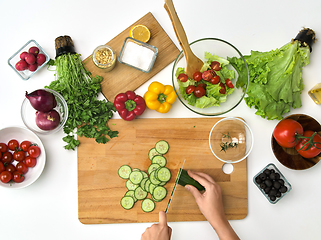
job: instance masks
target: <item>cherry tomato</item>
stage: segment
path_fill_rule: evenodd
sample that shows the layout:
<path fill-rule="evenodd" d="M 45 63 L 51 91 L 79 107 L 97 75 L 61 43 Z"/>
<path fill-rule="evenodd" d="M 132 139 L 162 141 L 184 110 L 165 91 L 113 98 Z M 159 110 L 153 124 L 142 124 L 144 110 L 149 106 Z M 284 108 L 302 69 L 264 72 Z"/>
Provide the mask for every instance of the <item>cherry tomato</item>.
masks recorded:
<path fill-rule="evenodd" d="M 41 151 L 39 147 L 34 145 L 30 146 L 28 149 L 28 153 L 30 157 L 35 158 L 36 158 L 40 155 Z"/>
<path fill-rule="evenodd" d="M 3 163 L 3 162 L 0 161 L 0 173 L 4 171 L 5 171 L 5 167 Z"/>
<path fill-rule="evenodd" d="M 217 71 L 220 71 L 222 67 L 221 68 L 221 64 L 217 61 L 212 61 L 214 62 L 211 62 L 210 66 L 213 70 Z"/>
<path fill-rule="evenodd" d="M 13 156 L 11 152 L 7 152 L 3 153 L 1 160 L 3 163 L 11 163 L 13 160 Z"/>
<path fill-rule="evenodd" d="M 4 172 L 1 172 L 0 176 L 0 180 L 4 183 L 8 183 L 12 178 L 12 173 L 11 173 L 7 171 L 2 171 Z"/>
<path fill-rule="evenodd" d="M 15 148 L 19 148 L 19 142 L 17 140 L 13 139 L 8 142 L 8 146 L 9 150 L 14 151 L 17 149 Z"/>
<path fill-rule="evenodd" d="M 186 74 L 182 73 L 178 75 L 178 79 L 182 82 L 186 82 L 188 80 L 188 76 Z"/>
<path fill-rule="evenodd" d="M 25 165 L 28 167 L 34 167 L 35 166 L 37 162 L 36 158 L 35 158 L 28 156 L 25 158 Z"/>
<path fill-rule="evenodd" d="M 193 93 L 196 87 L 193 85 L 189 85 L 186 89 L 186 94 L 190 94 Z"/>
<path fill-rule="evenodd" d="M 217 75 L 213 77 L 210 81 L 210 83 L 214 84 L 218 84 L 220 81 L 220 77 Z"/>
<path fill-rule="evenodd" d="M 22 162 L 25 158 L 25 152 L 21 150 L 18 150 L 14 152 L 13 155 L 13 159 L 20 162 L 21 160 Z"/>
<path fill-rule="evenodd" d="M 27 173 L 28 172 L 28 168 L 24 162 L 19 162 L 18 164 L 17 162 L 16 169 L 16 170 L 23 173 Z"/>
<path fill-rule="evenodd" d="M 23 173 L 16 171 L 12 174 L 13 176 L 12 177 L 13 181 L 17 183 L 22 183 L 20 182 L 24 181 L 25 177 L 24 177 Z"/>
<path fill-rule="evenodd" d="M 299 142 L 295 147 L 295 148 L 302 157 L 307 158 L 311 158 L 315 157 L 321 153 L 321 137 L 320 135 L 316 133 L 313 138 L 312 140 L 313 144 L 312 143 L 310 144 L 308 143 L 309 139 L 307 138 L 300 138 Z M 314 133 L 314 131 L 308 130 L 306 131 L 304 131 L 303 136 L 306 137 L 312 137 L 312 136 Z M 303 145 L 306 144 L 305 146 Z"/>
<path fill-rule="evenodd" d="M 221 81 L 220 86 L 222 88 L 218 91 L 222 94 L 225 94 L 226 92 L 226 87 L 225 86 Z"/>
<path fill-rule="evenodd" d="M 16 168 L 13 164 L 9 163 L 10 164 L 6 164 L 5 169 L 5 170 L 11 172 L 12 173 L 17 170 L 16 169 Z"/>
<path fill-rule="evenodd" d="M 198 82 L 202 79 L 202 73 L 198 71 L 193 74 L 193 79 Z"/>
<path fill-rule="evenodd" d="M 20 143 L 20 148 L 25 152 L 27 152 L 29 147 L 33 144 L 29 141 L 24 141 Z"/>
<path fill-rule="evenodd" d="M 298 141 L 296 139 L 296 135 L 302 135 L 304 132 L 302 125 L 298 122 L 292 119 L 287 118 L 282 120 L 278 123 L 274 129 L 273 134 L 274 137 L 278 144 L 282 147 L 286 148 L 290 148 L 295 147 Z"/>
<path fill-rule="evenodd" d="M 226 82 L 226 86 L 230 88 L 234 88 L 234 86 L 230 79 L 227 78 L 225 84 Z"/>
<path fill-rule="evenodd" d="M 8 146 L 4 143 L 0 143 L 0 152 L 4 153 L 8 151 Z"/>
<path fill-rule="evenodd" d="M 201 83 L 196 86 L 201 86 L 202 87 L 206 90 L 207 85 L 205 83 Z"/>
<path fill-rule="evenodd" d="M 195 96 L 195 97 L 199 98 L 205 95 L 206 91 L 205 90 L 202 86 L 198 85 L 195 89 L 193 93 Z"/>
<path fill-rule="evenodd" d="M 208 71 L 204 71 L 202 74 L 202 79 L 206 81 L 208 81 L 213 77 L 211 73 Z"/>

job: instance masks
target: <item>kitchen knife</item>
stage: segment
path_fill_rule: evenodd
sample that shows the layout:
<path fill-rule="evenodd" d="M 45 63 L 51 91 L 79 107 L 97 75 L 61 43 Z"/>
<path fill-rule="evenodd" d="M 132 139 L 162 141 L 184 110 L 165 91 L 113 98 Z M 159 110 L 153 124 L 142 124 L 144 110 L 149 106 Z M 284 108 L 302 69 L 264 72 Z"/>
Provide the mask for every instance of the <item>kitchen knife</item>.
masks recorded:
<path fill-rule="evenodd" d="M 183 169 L 183 167 L 185 163 L 186 159 L 185 159 L 183 163 L 181 168 L 180 168 L 176 178 L 174 187 L 172 191 L 171 196 L 168 203 L 167 207 L 165 211 L 165 213 L 167 213 L 171 202 L 173 198 L 176 187 L 180 178 L 181 173 Z"/>

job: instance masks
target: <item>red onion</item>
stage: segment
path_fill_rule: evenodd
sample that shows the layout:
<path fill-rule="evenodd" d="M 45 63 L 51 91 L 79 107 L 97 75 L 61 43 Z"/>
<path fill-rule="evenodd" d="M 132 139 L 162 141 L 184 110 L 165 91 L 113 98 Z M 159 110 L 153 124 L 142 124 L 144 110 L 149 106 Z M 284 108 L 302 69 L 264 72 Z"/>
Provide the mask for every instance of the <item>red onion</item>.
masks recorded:
<path fill-rule="evenodd" d="M 53 109 L 57 105 L 55 97 L 52 93 L 48 92 L 49 91 L 39 89 L 29 94 L 26 91 L 26 97 L 30 102 L 30 103 L 34 109 L 43 112 L 47 112 Z"/>
<path fill-rule="evenodd" d="M 45 130 L 52 130 L 56 128 L 59 125 L 60 121 L 60 117 L 59 113 L 55 110 L 52 110 L 48 112 L 43 112 L 37 111 L 36 114 L 36 124 L 40 129 Z"/>

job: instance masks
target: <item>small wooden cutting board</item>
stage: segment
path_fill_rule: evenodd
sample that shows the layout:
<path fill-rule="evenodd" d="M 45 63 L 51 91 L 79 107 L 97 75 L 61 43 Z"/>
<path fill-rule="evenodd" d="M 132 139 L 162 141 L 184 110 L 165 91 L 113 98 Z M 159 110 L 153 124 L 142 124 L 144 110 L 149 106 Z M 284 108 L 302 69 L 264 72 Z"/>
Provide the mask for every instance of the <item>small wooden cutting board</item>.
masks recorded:
<path fill-rule="evenodd" d="M 119 119 L 112 119 L 108 122 L 111 129 L 119 131 L 119 136 L 110 140 L 107 144 L 97 144 L 94 139 L 79 137 L 80 145 L 77 150 L 78 158 L 78 215 L 80 222 L 85 224 L 154 222 L 158 222 L 158 212 L 166 209 L 175 181 L 176 175 L 185 158 L 184 169 L 204 172 L 210 175 L 222 187 L 225 212 L 228 219 L 244 219 L 247 214 L 247 160 L 234 164 L 234 171 L 230 174 L 225 174 L 222 170 L 223 163 L 214 157 L 210 150 L 208 140 L 209 134 L 212 127 L 221 118 L 215 117 L 213 118 L 182 118 L 136 119 L 130 122 Z M 164 155 L 168 161 L 166 165 L 170 170 L 172 175 L 171 179 L 165 186 L 167 190 L 167 197 L 162 201 L 157 203 L 154 211 L 150 213 L 144 213 L 141 208 L 141 201 L 136 202 L 134 207 L 130 210 L 123 209 L 120 204 L 120 200 L 127 190 L 125 186 L 126 181 L 118 176 L 118 168 L 124 164 L 146 171 L 150 163 L 148 152 L 154 146 L 156 142 L 163 139 L 167 141 L 170 147 L 169 152 Z M 167 217 L 169 222 L 186 221 L 205 221 L 204 217 L 199 210 L 192 195 L 182 186 L 178 185 L 168 212 Z"/>
<path fill-rule="evenodd" d="M 96 67 L 92 60 L 92 54 L 83 61 L 85 68 L 91 72 L 93 76 L 98 75 L 103 77 L 103 80 L 101 84 L 102 88 L 102 92 L 108 101 L 113 102 L 115 97 L 118 93 L 125 92 L 128 90 L 134 91 L 140 86 L 147 81 L 172 62 L 173 62 L 180 52 L 172 41 L 151 13 L 149 12 L 107 43 L 105 44 L 111 47 L 115 52 L 118 59 L 119 55 L 124 42 L 129 35 L 130 29 L 137 24 L 143 24 L 151 31 L 151 37 L 148 43 L 158 49 L 158 54 L 156 60 L 152 69 L 148 74 L 120 63 L 117 61 L 113 70 L 109 72 L 105 72 L 105 71 Z"/>

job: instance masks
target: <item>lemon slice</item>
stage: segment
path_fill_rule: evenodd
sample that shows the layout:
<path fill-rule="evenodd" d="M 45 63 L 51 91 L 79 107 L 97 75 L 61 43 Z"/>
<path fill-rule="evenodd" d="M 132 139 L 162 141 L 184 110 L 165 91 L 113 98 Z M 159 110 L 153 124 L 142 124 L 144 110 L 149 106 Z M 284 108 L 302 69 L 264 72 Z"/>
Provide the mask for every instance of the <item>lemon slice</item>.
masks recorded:
<path fill-rule="evenodd" d="M 149 40 L 151 35 L 149 29 L 144 25 L 136 25 L 131 28 L 129 36 L 140 41 L 147 43 Z"/>

